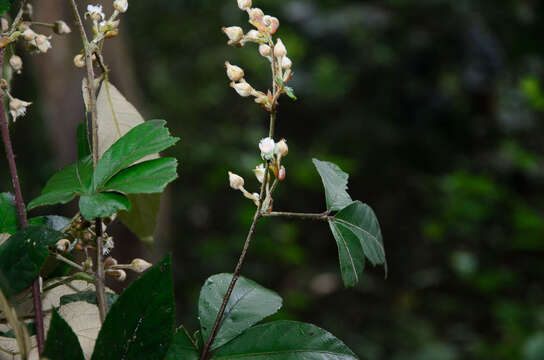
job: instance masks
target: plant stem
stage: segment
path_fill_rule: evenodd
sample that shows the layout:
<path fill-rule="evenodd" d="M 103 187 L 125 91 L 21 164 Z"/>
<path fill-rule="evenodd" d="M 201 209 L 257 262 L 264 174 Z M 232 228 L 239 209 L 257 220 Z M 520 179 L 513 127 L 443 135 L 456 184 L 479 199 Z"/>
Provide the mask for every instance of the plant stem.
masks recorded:
<path fill-rule="evenodd" d="M 91 46 L 88 40 L 80 14 L 75 0 L 70 0 L 74 16 L 75 21 L 79 29 L 81 37 L 84 47 L 86 63 L 89 107 L 86 111 L 91 113 L 92 141 L 92 155 L 94 168 L 96 167 L 99 157 L 98 128 L 96 102 L 96 93 L 94 85 L 94 73 L 92 56 L 95 51 Z M 103 265 L 103 250 L 102 227 L 102 219 L 96 219 L 96 243 L 97 247 L 96 260 L 96 276 L 95 283 L 97 299 L 101 322 L 104 321 L 108 310 L 107 306 L 105 290 L 105 277 Z"/>
<path fill-rule="evenodd" d="M 103 248 L 102 225 L 102 219 L 98 218 L 100 219 L 96 219 L 96 233 L 97 257 L 96 255 L 97 261 L 96 268 L 95 281 L 96 293 L 100 316 L 101 322 L 103 323 L 106 317 L 107 312 L 108 312 L 106 295 L 104 281 L 105 283 L 105 277 L 103 259 Z"/>
<path fill-rule="evenodd" d="M 262 217 L 261 210 L 265 194 L 266 184 L 268 181 L 269 173 L 268 170 L 265 174 L 265 178 L 261 187 L 260 196 L 260 201 L 254 216 L 240 256 L 226 294 L 224 298 L 211 332 L 201 355 L 201 360 L 207 360 L 211 346 L 219 330 L 225 310 L 235 285 L 241 273 L 242 266 L 251 242 L 255 235 L 256 227 L 258 220 Z M 268 169 L 268 162 L 267 167 Z"/>
<path fill-rule="evenodd" d="M 24 228 L 28 226 L 24 202 L 22 195 L 13 149 L 10 137 L 7 117 L 2 98 L 3 94 L 0 94 L 0 116 L 2 137 L 9 166 L 10 172 L 15 194 L 15 202 L 21 227 Z M 35 316 L 35 324 L 38 347 L 40 354 L 43 350 L 45 341 L 44 332 L 42 308 L 39 275 L 34 281 L 32 287 L 33 301 Z M 3 47 L 0 51 L 0 72 L 3 67 L 3 62 L 5 49 Z"/>
<path fill-rule="evenodd" d="M 329 217 L 328 212 L 320 213 L 304 213 L 282 212 L 272 212 L 267 214 L 263 214 L 264 217 L 282 217 L 294 219 L 313 220 L 324 221 L 328 221 Z"/>
<path fill-rule="evenodd" d="M 58 260 L 63 262 L 83 272 L 84 270 L 84 268 L 80 265 L 70 260 L 59 254 L 55 254 L 55 258 Z"/>
<path fill-rule="evenodd" d="M 269 168 L 270 162 L 269 159 L 266 164 L 266 170 L 260 192 L 260 200 L 247 236 L 240 256 L 231 281 L 225 295 L 209 337 L 204 347 L 200 360 L 207 360 L 209 356 L 211 346 L 220 328 L 225 310 L 235 285 L 241 273 L 242 266 L 251 242 L 255 235 L 256 227 L 258 220 L 263 216 L 262 211 L 262 206 L 265 201 L 267 185 L 269 180 L 270 174 Z M 276 98 L 270 110 L 269 133 L 270 138 L 274 138 L 275 124 L 277 117 L 277 110 L 278 106 Z M 272 87 L 275 94 L 277 91 L 276 80 L 278 65 L 273 55 L 271 64 L 272 76 Z M 269 41 L 272 53 L 274 49 L 274 44 L 269 36 Z"/>
<path fill-rule="evenodd" d="M 93 53 L 85 31 L 83 23 L 75 0 L 70 0 L 74 15 L 75 21 L 78 27 L 84 47 L 87 75 L 87 81 L 89 97 L 89 109 L 86 110 L 91 113 L 92 141 L 92 146 L 93 152 L 92 154 L 94 167 L 97 165 L 98 159 L 98 130 L 96 104 L 96 93 L 94 85 L 94 73 L 92 57 Z"/>

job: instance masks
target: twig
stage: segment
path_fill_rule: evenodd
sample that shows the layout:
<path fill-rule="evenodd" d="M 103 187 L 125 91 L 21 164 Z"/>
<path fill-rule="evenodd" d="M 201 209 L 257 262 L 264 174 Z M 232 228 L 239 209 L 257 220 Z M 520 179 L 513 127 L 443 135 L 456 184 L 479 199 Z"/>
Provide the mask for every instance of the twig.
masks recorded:
<path fill-rule="evenodd" d="M 204 348 L 201 356 L 201 360 L 206 360 L 208 356 L 210 348 L 218 332 L 221 325 L 223 316 L 227 305 L 235 285 L 240 275 L 243 263 L 251 242 L 255 235 L 256 226 L 259 219 L 262 215 L 261 210 L 265 194 L 266 183 L 268 182 L 268 178 L 269 172 L 267 171 L 261 187 L 259 204 L 255 213 L 243 248 L 234 272 L 233 277 L 229 285 L 226 295 L 225 295 L 209 337 Z"/>
<path fill-rule="evenodd" d="M 0 117 L 2 133 L 2 137 L 9 166 L 10 172 L 15 194 L 15 202 L 21 227 L 24 228 L 28 226 L 24 202 L 22 195 L 13 149 L 9 133 L 8 121 L 6 115 L 6 113 L 2 99 L 3 94 L 0 94 Z M 35 325 L 39 354 L 43 351 L 45 341 L 44 332 L 42 308 L 39 275 L 34 281 L 32 286 L 33 302 L 35 313 Z M 0 69 L 2 69 L 5 49 L 3 47 L 0 51 Z"/>
<path fill-rule="evenodd" d="M 97 300 L 97 304 L 98 304 L 101 322 L 103 323 L 106 317 L 108 310 L 107 305 L 107 301 L 104 282 L 105 282 L 105 277 L 103 259 L 103 248 L 102 225 L 102 219 L 98 218 L 100 219 L 96 219 L 96 242 L 97 246 L 96 250 L 97 252 L 96 256 L 97 262 L 96 266 L 95 283 Z"/>
<path fill-rule="evenodd" d="M 267 214 L 267 213 L 263 214 L 264 217 L 282 217 L 294 219 L 313 220 L 324 221 L 328 221 L 330 217 L 328 212 L 320 213 L 303 213 L 283 212 L 272 212 Z"/>
<path fill-rule="evenodd" d="M 92 155 L 94 168 L 96 167 L 99 157 L 98 127 L 96 103 L 96 93 L 94 85 L 94 73 L 92 56 L 95 51 L 90 44 L 75 0 L 70 0 L 75 20 L 80 32 L 81 37 L 84 47 L 86 63 L 89 100 L 89 109 L 86 111 L 91 113 L 92 141 Z M 108 310 L 105 291 L 105 276 L 103 266 L 103 250 L 102 227 L 102 218 L 96 219 L 96 233 L 97 253 L 95 286 L 101 322 L 104 321 Z"/>
<path fill-rule="evenodd" d="M 69 265 L 83 272 L 84 270 L 84 268 L 80 265 L 72 261 L 57 253 L 55 253 L 55 258 L 60 261 L 64 262 Z"/>

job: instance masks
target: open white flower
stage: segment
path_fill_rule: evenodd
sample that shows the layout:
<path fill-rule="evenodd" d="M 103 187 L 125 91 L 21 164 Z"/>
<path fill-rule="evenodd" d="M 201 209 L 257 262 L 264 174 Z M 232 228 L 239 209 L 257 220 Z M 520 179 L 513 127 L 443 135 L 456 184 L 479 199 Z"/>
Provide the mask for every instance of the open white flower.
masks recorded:
<path fill-rule="evenodd" d="M 87 7 L 87 11 L 86 15 L 87 15 L 94 21 L 99 22 L 105 19 L 105 15 L 103 11 L 102 5 L 88 5 Z"/>
<path fill-rule="evenodd" d="M 26 113 L 27 107 L 31 105 L 33 103 L 24 101 L 16 98 L 12 98 L 10 101 L 9 105 L 10 109 L 10 113 L 13 117 L 13 121 L 15 122 L 17 118 L 25 115 Z"/>
<path fill-rule="evenodd" d="M 260 140 L 259 145 L 259 149 L 261 150 L 261 154 L 264 158 L 265 157 L 273 155 L 275 148 L 275 143 L 273 139 L 269 137 Z"/>

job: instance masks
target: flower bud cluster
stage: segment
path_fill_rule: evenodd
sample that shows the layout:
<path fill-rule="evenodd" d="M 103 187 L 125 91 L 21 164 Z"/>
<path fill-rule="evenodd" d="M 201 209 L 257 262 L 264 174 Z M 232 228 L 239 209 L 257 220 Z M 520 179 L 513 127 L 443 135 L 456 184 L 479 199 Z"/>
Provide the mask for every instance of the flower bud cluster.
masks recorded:
<path fill-rule="evenodd" d="M 261 139 L 259 143 L 259 147 L 262 159 L 268 161 L 270 165 L 269 167 L 272 171 L 277 179 L 281 181 L 285 179 L 286 172 L 285 168 L 281 163 L 281 159 L 288 154 L 288 148 L 286 140 L 283 139 L 276 143 L 272 138 L 269 137 Z M 264 178 L 263 174 L 265 169 L 263 164 L 260 164 L 253 170 L 258 180 L 261 184 Z"/>
<path fill-rule="evenodd" d="M 231 82 L 230 84 L 240 96 L 245 97 L 254 96 L 256 104 L 260 104 L 263 109 L 270 111 L 275 107 L 278 98 L 281 94 L 286 93 L 294 98 L 291 89 L 284 85 L 292 78 L 291 68 L 293 63 L 287 56 L 287 50 L 280 38 L 274 43 L 273 36 L 279 28 L 279 21 L 275 16 L 266 15 L 260 8 L 252 8 L 253 4 L 251 0 L 237 0 L 239 9 L 248 13 L 249 22 L 255 28 L 245 33 L 241 27 L 235 26 L 223 27 L 222 30 L 228 38 L 227 44 L 232 46 L 239 47 L 244 46 L 247 42 L 252 42 L 259 45 L 258 50 L 260 55 L 268 59 L 272 65 L 273 71 L 274 87 L 273 91 L 269 90 L 266 92 L 255 90 L 244 78 L 244 73 L 242 69 L 227 62 L 227 74 Z M 233 66 L 237 71 L 228 69 Z"/>

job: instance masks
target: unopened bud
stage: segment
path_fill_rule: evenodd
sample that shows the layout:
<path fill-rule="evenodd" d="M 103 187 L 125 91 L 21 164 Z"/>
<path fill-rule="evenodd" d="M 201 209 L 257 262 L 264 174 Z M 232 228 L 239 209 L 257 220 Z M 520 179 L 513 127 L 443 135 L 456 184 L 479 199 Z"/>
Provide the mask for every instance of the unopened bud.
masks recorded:
<path fill-rule="evenodd" d="M 2 17 L 0 20 L 1 27 L 1 31 L 3 32 L 7 32 L 9 29 L 9 23 L 6 19 Z"/>
<path fill-rule="evenodd" d="M 283 69 L 286 70 L 290 69 L 292 65 L 292 61 L 286 56 L 285 55 L 282 59 L 282 63 L 281 64 Z"/>
<path fill-rule="evenodd" d="M 18 73 L 20 73 L 23 66 L 23 64 L 22 60 L 19 56 L 15 55 L 14 55 L 10 57 L 9 62 L 10 65 L 13 69 L 15 71 Z"/>
<path fill-rule="evenodd" d="M 70 246 L 71 245 L 69 240 L 67 239 L 62 239 L 56 242 L 55 247 L 59 252 L 66 252 L 69 250 Z"/>
<path fill-rule="evenodd" d="M 228 173 L 229 177 L 230 187 L 236 190 L 239 190 L 243 188 L 244 184 L 244 179 L 240 176 L 229 171 Z"/>
<path fill-rule="evenodd" d="M 252 1 L 250 0 L 238 0 L 238 5 L 241 10 L 245 11 L 252 7 Z"/>
<path fill-rule="evenodd" d="M 243 97 L 247 97 L 251 95 L 255 90 L 251 87 L 251 85 L 246 82 L 242 82 L 238 83 L 231 82 L 230 85 L 239 95 Z"/>
<path fill-rule="evenodd" d="M 107 270 L 106 273 L 108 275 L 116 279 L 116 280 L 121 282 L 125 280 L 127 275 L 126 276 L 126 272 L 123 270 L 118 269 L 114 270 Z"/>
<path fill-rule="evenodd" d="M 246 35 L 245 34 L 246 40 L 251 40 L 256 42 L 262 39 L 262 34 L 258 31 L 253 29 L 253 30 L 248 31 Z"/>
<path fill-rule="evenodd" d="M 260 194 L 258 193 L 253 193 L 252 195 L 252 199 L 255 205 L 258 206 L 259 206 L 260 200 Z"/>
<path fill-rule="evenodd" d="M 286 170 L 284 166 L 282 164 L 279 170 L 278 177 L 278 178 L 281 182 L 282 181 L 285 179 L 286 175 Z"/>
<path fill-rule="evenodd" d="M 233 26 L 229 27 L 223 27 L 222 30 L 227 36 L 229 39 L 229 44 L 234 44 L 239 43 L 242 39 L 244 35 L 242 28 L 237 26 Z"/>
<path fill-rule="evenodd" d="M 83 54 L 79 54 L 75 56 L 73 60 L 74 64 L 76 67 L 81 68 L 85 67 L 86 63 L 85 58 Z"/>
<path fill-rule="evenodd" d="M 285 56 L 286 56 L 287 52 L 286 48 L 281 40 L 282 39 L 278 39 L 276 44 L 274 48 L 274 56 L 277 58 L 281 58 Z"/>
<path fill-rule="evenodd" d="M 277 153 L 281 155 L 283 157 L 287 155 L 288 153 L 288 148 L 287 143 L 285 139 L 281 139 L 276 145 L 276 149 Z"/>
<path fill-rule="evenodd" d="M 8 83 L 5 79 L 1 79 L 0 82 L 0 88 L 3 90 L 7 90 L 9 87 Z"/>
<path fill-rule="evenodd" d="M 244 73 L 243 69 L 235 65 L 231 65 L 228 61 L 225 64 L 227 70 L 226 71 L 228 77 L 231 81 L 238 82 L 244 77 Z"/>
<path fill-rule="evenodd" d="M 31 41 L 35 39 L 37 35 L 32 29 L 28 28 L 22 33 L 23 38 L 27 41 Z"/>
<path fill-rule="evenodd" d="M 111 38 L 115 37 L 119 34 L 119 30 L 117 29 L 112 29 L 114 30 L 110 30 L 105 33 L 104 37 L 107 38 Z"/>
<path fill-rule="evenodd" d="M 259 164 L 253 171 L 259 183 L 263 183 L 265 174 L 265 168 L 263 164 Z"/>
<path fill-rule="evenodd" d="M 267 15 L 262 18 L 263 25 L 264 24 L 268 29 L 268 30 L 271 34 L 275 34 L 279 26 L 279 21 L 276 17 L 272 17 L 272 16 Z"/>
<path fill-rule="evenodd" d="M 265 44 L 261 44 L 259 47 L 259 54 L 260 52 L 261 56 L 266 57 L 270 56 L 271 52 L 271 47 Z"/>
<path fill-rule="evenodd" d="M 54 31 L 56 34 L 63 35 L 71 33 L 71 29 L 70 28 L 64 21 L 60 20 L 54 23 Z"/>
<path fill-rule="evenodd" d="M 126 0 L 115 0 L 113 3 L 113 8 L 121 13 L 125 13 L 127 11 L 128 7 L 128 1 Z"/>
<path fill-rule="evenodd" d="M 114 258 L 110 256 L 111 257 L 107 257 L 104 261 L 104 265 L 105 269 L 111 268 L 112 267 L 118 264 L 117 260 Z"/>
<path fill-rule="evenodd" d="M 250 21 L 254 21 L 259 20 L 264 17 L 264 12 L 259 8 L 253 8 L 248 10 L 249 17 Z"/>
<path fill-rule="evenodd" d="M 152 264 L 142 259 L 137 258 L 133 260 L 130 265 L 130 269 L 136 272 L 141 273 L 143 272 L 152 266 Z"/>

